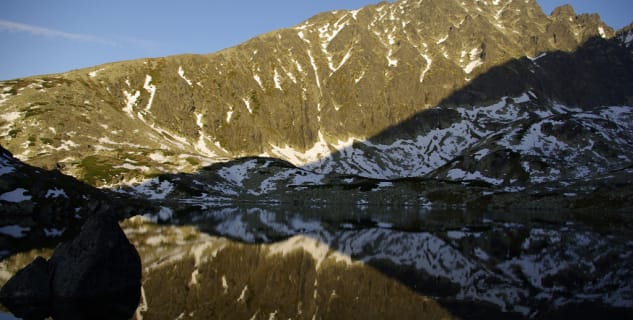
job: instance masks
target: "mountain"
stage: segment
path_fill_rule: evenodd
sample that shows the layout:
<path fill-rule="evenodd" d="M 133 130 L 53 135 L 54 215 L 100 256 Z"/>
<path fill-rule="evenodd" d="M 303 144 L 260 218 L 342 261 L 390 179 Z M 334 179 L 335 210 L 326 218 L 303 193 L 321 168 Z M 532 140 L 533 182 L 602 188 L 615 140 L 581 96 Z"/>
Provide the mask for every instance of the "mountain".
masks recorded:
<path fill-rule="evenodd" d="M 513 97 L 533 108 L 556 110 L 556 103 L 571 108 L 630 104 L 631 67 L 629 49 L 620 46 L 613 30 L 594 15 L 576 15 L 569 5 L 557 9 L 547 17 L 534 1 L 426 1 L 385 2 L 353 11 L 326 12 L 293 27 L 264 34 L 238 46 L 208 55 L 187 55 L 122 62 L 55 75 L 5 81 L 0 84 L 2 115 L 0 143 L 23 161 L 40 167 L 55 168 L 96 186 L 135 181 L 164 172 L 192 172 L 205 165 L 238 157 L 267 155 L 328 173 L 334 167 L 350 167 L 349 173 L 388 178 L 424 175 L 448 162 L 470 144 L 461 144 L 442 161 L 427 161 L 429 151 L 418 150 L 417 137 L 428 136 L 428 128 L 399 126 L 403 122 L 437 106 L 488 106 L 500 103 L 503 97 Z M 344 154 L 331 165 L 322 160 L 338 150 L 354 149 L 361 142 L 372 150 L 363 153 L 371 164 L 357 165 Z M 442 122 L 449 127 L 457 115 Z M 576 50 L 587 45 L 591 47 L 576 55 Z"/>

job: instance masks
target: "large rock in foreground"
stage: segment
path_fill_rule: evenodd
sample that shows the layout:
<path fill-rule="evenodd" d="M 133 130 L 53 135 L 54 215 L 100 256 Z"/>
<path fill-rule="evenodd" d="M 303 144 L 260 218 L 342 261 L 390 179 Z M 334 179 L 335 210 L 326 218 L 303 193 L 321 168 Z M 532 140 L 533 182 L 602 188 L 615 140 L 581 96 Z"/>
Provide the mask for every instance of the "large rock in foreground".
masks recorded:
<path fill-rule="evenodd" d="M 115 219 L 104 219 L 91 219 L 86 222 L 77 238 L 70 242 L 61 244 L 57 249 L 49 261 L 52 280 L 51 284 L 53 296 L 57 299 L 65 300 L 86 299 L 96 299 L 127 293 L 136 289 L 136 293 L 140 292 L 141 265 L 139 256 L 135 248 L 130 243 Z"/>
<path fill-rule="evenodd" d="M 61 318 L 93 318 L 122 319 L 131 317 L 140 300 L 141 274 L 141 264 L 139 255 L 135 248 L 128 240 L 115 219 L 104 215 L 90 218 L 83 226 L 79 235 L 73 240 L 59 245 L 51 258 L 47 261 L 39 257 L 9 280 L 0 291 L 0 297 L 4 305 L 10 308 L 16 316 L 28 318 L 42 318 L 48 315 Z"/>

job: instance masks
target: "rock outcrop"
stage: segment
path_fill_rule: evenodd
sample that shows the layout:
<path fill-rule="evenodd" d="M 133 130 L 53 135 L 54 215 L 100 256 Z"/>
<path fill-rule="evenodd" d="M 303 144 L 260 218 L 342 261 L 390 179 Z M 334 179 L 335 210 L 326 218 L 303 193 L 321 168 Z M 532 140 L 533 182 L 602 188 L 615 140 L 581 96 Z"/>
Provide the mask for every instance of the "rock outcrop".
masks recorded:
<path fill-rule="evenodd" d="M 53 247 L 62 240 L 69 240 L 75 237 L 86 219 L 94 215 L 109 214 L 116 213 L 118 220 L 146 210 L 152 212 L 151 205 L 141 201 L 131 202 L 113 192 L 93 187 L 64 174 L 56 169 L 50 170 L 34 167 L 24 163 L 0 146 L 0 225 L 0 259 L 13 253 L 36 247 Z"/>
<path fill-rule="evenodd" d="M 128 319 L 133 313 L 140 300 L 141 261 L 137 251 L 127 238 L 114 218 L 102 215 L 90 218 L 83 226 L 80 233 L 74 240 L 60 244 L 48 261 L 41 257 L 36 258 L 33 262 L 20 271 L 4 285 L 0 291 L 1 302 L 18 316 L 28 318 L 51 315 L 56 318 L 92 319 Z"/>

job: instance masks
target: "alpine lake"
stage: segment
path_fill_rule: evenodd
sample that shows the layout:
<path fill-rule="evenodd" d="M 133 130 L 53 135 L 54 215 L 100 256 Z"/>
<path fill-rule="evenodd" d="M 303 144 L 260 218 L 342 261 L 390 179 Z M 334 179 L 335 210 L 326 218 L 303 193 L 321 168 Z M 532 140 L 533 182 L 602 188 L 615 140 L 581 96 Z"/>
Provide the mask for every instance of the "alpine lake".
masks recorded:
<path fill-rule="evenodd" d="M 627 214 L 602 212 L 576 213 L 559 211 L 487 212 L 459 207 L 401 206 L 364 204 L 240 203 L 223 205 L 179 207 L 174 215 L 166 217 L 146 215 L 126 219 L 119 224 L 141 256 L 143 271 L 141 300 L 134 314 L 122 317 L 138 319 L 342 319 L 407 318 L 419 319 L 536 318 L 592 318 L 605 315 L 628 319 L 633 313 L 633 235 Z M 49 258 L 53 249 L 34 249 L 5 257 L 0 263 L 0 275 L 3 282 L 39 255 Z M 109 305 L 99 309 L 97 318 L 112 319 L 116 306 Z M 79 311 L 63 313 L 80 317 L 86 316 L 85 307 Z M 15 319 L 9 312 L 0 314 L 0 319 Z"/>

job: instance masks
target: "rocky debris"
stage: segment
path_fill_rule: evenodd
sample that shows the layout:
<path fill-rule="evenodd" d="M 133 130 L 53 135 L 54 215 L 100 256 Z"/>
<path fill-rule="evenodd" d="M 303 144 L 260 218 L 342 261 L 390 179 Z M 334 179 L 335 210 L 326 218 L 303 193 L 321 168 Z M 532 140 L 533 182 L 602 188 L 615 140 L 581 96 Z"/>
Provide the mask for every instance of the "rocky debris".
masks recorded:
<path fill-rule="evenodd" d="M 68 318 L 127 319 L 132 315 L 140 300 L 141 262 L 135 247 L 130 243 L 118 224 L 117 220 L 109 216 L 101 215 L 92 217 L 86 221 L 77 237 L 71 241 L 60 244 L 48 261 L 39 257 L 9 280 L 0 291 L 1 302 L 18 316 L 30 318 L 36 315 L 52 315 L 57 318 Z"/>

